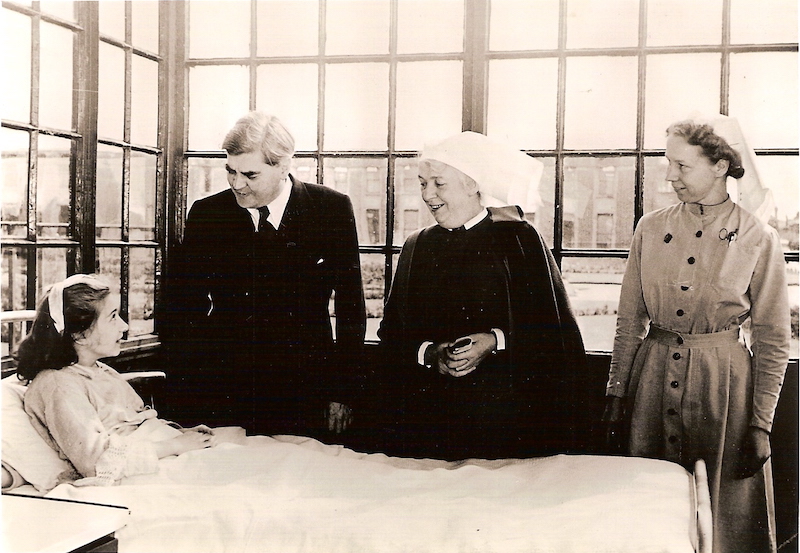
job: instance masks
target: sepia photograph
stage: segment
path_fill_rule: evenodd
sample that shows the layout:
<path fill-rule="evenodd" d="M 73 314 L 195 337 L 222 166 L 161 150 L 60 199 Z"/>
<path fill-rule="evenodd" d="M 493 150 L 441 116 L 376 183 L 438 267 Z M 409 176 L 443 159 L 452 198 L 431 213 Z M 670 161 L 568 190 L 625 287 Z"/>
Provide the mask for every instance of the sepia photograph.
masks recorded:
<path fill-rule="evenodd" d="M 5 553 L 82 552 L 157 553 L 798 553 L 800 451 L 800 132 L 797 0 L 3 0 L 0 9 L 0 208 L 2 371 L 0 550 Z"/>

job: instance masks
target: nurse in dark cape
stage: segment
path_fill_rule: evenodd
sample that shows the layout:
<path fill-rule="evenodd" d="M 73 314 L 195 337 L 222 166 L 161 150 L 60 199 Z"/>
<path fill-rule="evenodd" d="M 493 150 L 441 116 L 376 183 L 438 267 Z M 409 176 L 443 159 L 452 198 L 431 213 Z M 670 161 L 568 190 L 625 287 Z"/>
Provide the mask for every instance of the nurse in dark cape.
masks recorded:
<path fill-rule="evenodd" d="M 404 245 L 379 334 L 382 349 L 383 411 L 391 425 L 387 450 L 398 455 L 447 459 L 525 457 L 579 451 L 588 435 L 578 421 L 582 392 L 578 380 L 585 372 L 586 359 L 583 343 L 557 264 L 536 229 L 523 218 L 523 210 L 515 205 L 498 208 L 486 207 L 488 197 L 523 204 L 537 191 L 542 164 L 518 150 L 474 132 L 465 132 L 424 148 L 418 165 L 422 199 L 438 223 L 411 235 Z"/>

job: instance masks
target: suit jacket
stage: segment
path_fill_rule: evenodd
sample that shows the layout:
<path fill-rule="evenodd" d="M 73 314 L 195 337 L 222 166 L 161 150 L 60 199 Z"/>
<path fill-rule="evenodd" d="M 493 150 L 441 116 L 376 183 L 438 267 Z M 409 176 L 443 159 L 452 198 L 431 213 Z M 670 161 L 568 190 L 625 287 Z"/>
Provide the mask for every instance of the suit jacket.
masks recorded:
<path fill-rule="evenodd" d="M 171 379 L 175 397 L 184 396 L 177 404 L 192 405 L 193 419 L 208 420 L 203 414 L 227 413 L 233 418 L 248 418 L 253 407 L 257 417 L 281 404 L 288 412 L 301 404 L 317 400 L 348 402 L 358 374 L 365 330 L 365 313 L 355 221 L 349 197 L 326 187 L 300 182 L 291 176 L 292 190 L 279 230 L 269 239 L 255 233 L 249 211 L 240 207 L 230 189 L 195 202 L 187 218 L 183 243 L 168 264 L 165 282 L 165 309 L 158 329 L 168 353 L 168 369 L 180 377 Z M 333 293 L 336 320 L 334 340 L 329 303 Z M 195 404 L 204 396 L 209 404 L 203 409 Z M 249 424 L 221 417 L 220 423 Z"/>

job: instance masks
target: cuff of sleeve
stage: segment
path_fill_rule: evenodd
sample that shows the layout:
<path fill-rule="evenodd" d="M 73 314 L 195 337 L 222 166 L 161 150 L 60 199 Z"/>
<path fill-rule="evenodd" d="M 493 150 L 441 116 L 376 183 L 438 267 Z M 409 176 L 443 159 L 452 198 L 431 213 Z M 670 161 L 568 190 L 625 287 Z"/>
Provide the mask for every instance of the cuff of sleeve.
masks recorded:
<path fill-rule="evenodd" d="M 428 347 L 434 343 L 430 341 L 424 341 L 421 345 L 418 351 L 417 360 L 419 365 L 426 366 L 425 361 L 425 353 Z"/>
<path fill-rule="evenodd" d="M 496 352 L 502 351 L 506 349 L 506 345 L 505 334 L 501 329 L 497 328 L 492 328 L 491 331 L 494 335 L 496 339 L 497 345 L 495 349 Z"/>

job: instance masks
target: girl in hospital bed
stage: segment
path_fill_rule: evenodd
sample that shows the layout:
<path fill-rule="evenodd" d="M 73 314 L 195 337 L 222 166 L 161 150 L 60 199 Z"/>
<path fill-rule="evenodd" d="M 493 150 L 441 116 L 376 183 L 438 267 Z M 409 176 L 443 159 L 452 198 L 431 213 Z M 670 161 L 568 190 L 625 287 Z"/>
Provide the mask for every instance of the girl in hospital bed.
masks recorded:
<path fill-rule="evenodd" d="M 206 425 L 183 430 L 159 418 L 156 411 L 148 407 L 120 373 L 98 360 L 119 355 L 121 338 L 129 325 L 119 316 L 120 297 L 97 277 L 78 273 L 52 286 L 45 300 L 41 302 L 30 333 L 21 344 L 16 355 L 18 376 L 29 382 L 24 398 L 24 407 L 33 426 L 46 443 L 68 461 L 70 469 L 58 476 L 59 482 L 73 482 L 77 485 L 109 485 L 127 476 L 157 472 L 159 458 L 214 446 L 218 439 Z"/>

